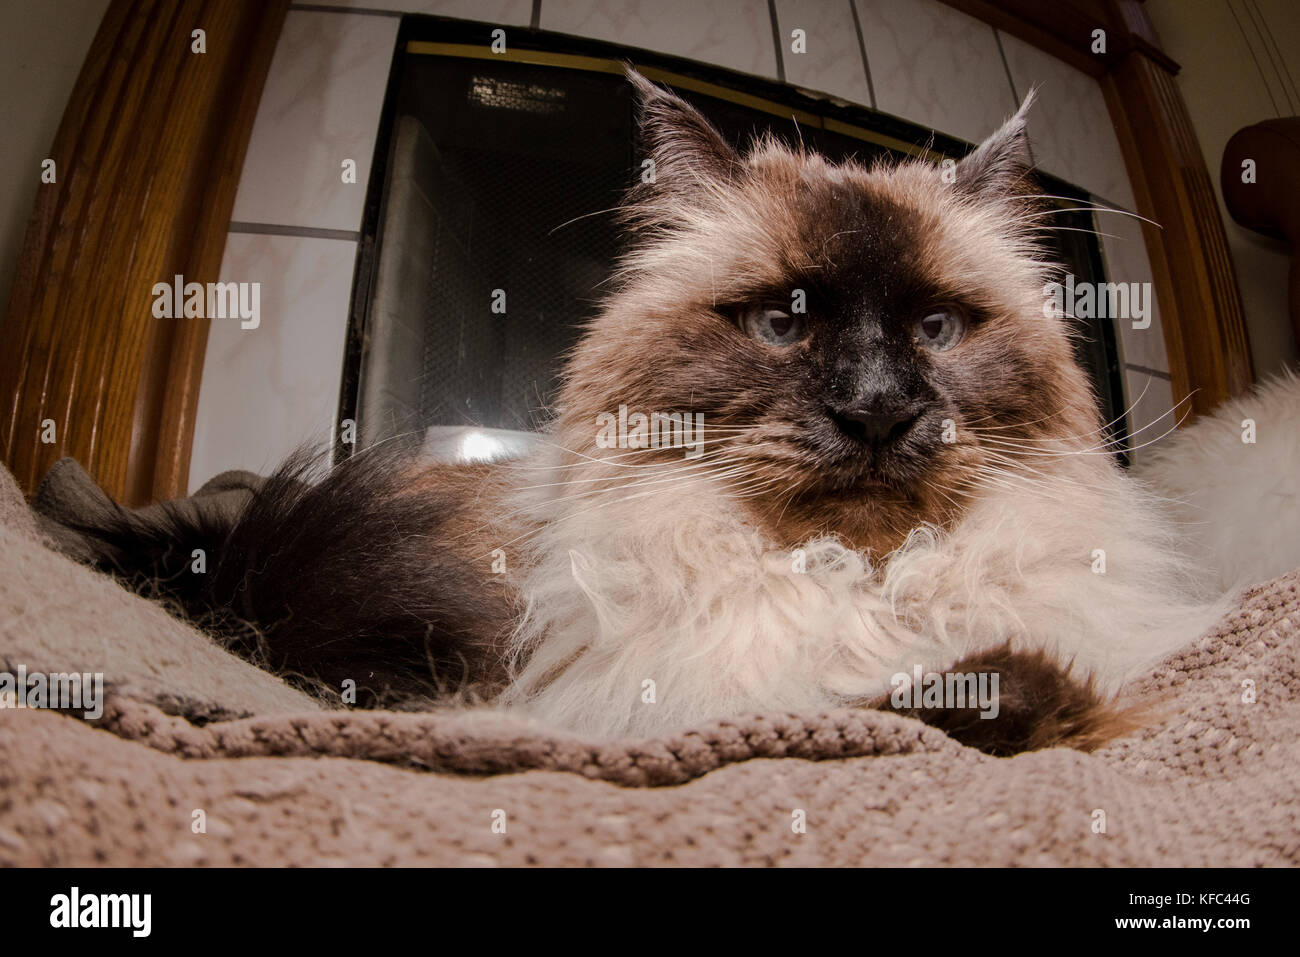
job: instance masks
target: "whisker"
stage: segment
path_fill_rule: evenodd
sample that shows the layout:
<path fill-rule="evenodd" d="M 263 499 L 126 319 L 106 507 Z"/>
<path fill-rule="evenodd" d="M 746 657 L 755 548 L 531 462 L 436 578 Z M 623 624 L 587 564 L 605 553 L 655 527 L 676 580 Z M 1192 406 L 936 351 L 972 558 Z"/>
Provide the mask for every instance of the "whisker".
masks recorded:
<path fill-rule="evenodd" d="M 549 236 L 573 223 L 589 217 L 600 215 L 607 213 L 631 209 L 631 207 L 625 204 L 620 205 L 606 209 L 594 211 L 577 216 L 551 229 L 547 234 Z"/>
<path fill-rule="evenodd" d="M 583 461 L 576 463 L 527 465 L 522 463 L 507 467 L 526 470 L 549 470 L 563 468 L 583 467 L 589 464 L 605 464 L 621 468 L 652 468 L 660 463 L 633 464 L 616 462 L 616 459 L 626 458 L 647 452 L 666 451 L 664 446 L 658 449 L 648 448 L 639 448 L 604 457 L 595 456 L 551 442 L 541 440 L 541 444 L 549 447 L 581 458 Z M 671 445 L 666 448 L 679 448 Z"/>
<path fill-rule="evenodd" d="M 1160 223 L 1132 212 L 1115 207 L 1097 204 L 1091 204 L 1083 207 L 1083 209 L 1095 212 L 1109 212 L 1132 217 L 1151 224 L 1159 228 L 1163 229 Z M 1054 199 L 1080 203 L 1086 203 L 1089 201 L 1075 197 L 1063 196 L 1052 194 L 1031 194 L 1023 197 L 1027 199 Z"/>
<path fill-rule="evenodd" d="M 1143 399 L 1151 385 L 1151 381 L 1149 377 L 1139 396 L 1125 409 L 1117 416 L 1097 429 L 1081 435 L 1073 435 L 1054 438 L 1018 437 L 1021 441 L 1048 442 L 1064 442 L 1080 440 L 1103 433 L 1127 417 Z M 985 431 L 1004 430 L 1014 426 L 1003 426 L 979 428 L 967 425 L 967 430 L 978 434 Z M 1063 409 L 1051 415 L 1023 425 L 1036 424 L 1056 416 L 1066 411 Z"/>

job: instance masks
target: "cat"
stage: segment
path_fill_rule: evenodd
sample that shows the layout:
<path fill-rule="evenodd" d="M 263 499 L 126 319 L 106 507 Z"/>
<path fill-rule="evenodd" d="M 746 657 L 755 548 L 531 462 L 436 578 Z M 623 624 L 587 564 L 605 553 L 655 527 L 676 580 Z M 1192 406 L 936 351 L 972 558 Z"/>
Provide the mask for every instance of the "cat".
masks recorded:
<path fill-rule="evenodd" d="M 352 678 L 375 704 L 461 694 L 588 736 L 647 735 L 752 711 L 877 707 L 910 713 L 991 754 L 1062 744 L 1089 750 L 1137 726 L 1140 712 L 1115 698 L 1125 683 L 1200 633 L 1218 614 L 1153 497 L 1116 464 L 1087 378 L 1073 358 L 1066 319 L 1044 313 L 1042 288 L 1054 273 L 1038 242 L 1044 208 L 1032 185 L 1025 127 L 1032 93 L 1017 114 L 948 172 L 920 159 L 889 165 L 837 164 L 767 136 L 742 156 L 688 102 L 628 70 L 655 176 L 631 191 L 623 214 L 631 242 L 603 306 L 566 362 L 554 414 L 536 454 L 496 464 L 430 465 L 383 449 L 361 452 L 322 474 L 300 456 L 267 480 L 233 524 L 172 509 L 169 523 L 149 525 L 126 513 L 102 530 L 103 566 L 136 579 L 266 666 L 338 687 Z M 970 703 L 925 709 L 896 692 L 917 669 L 998 674 L 999 716 L 987 721 Z M 657 448 L 605 442 L 611 424 L 681 413 L 699 432 Z M 214 557 L 205 576 L 185 575 L 183 560 L 198 546 Z"/>

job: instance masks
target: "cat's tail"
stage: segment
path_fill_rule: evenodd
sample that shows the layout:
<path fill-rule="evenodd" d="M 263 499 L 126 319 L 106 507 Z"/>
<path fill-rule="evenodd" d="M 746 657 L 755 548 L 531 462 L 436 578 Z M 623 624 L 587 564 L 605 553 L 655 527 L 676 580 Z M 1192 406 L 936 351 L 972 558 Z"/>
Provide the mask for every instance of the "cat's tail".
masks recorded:
<path fill-rule="evenodd" d="M 973 675 L 989 681 L 998 676 L 992 701 L 972 697 L 959 705 L 943 699 L 935 706 L 915 706 L 915 699 L 883 697 L 871 703 L 875 709 L 896 711 L 938 728 L 962 744 L 998 757 L 1059 746 L 1090 752 L 1115 739 L 1137 731 L 1152 720 L 1151 703 L 1122 704 L 1098 691 L 1093 678 L 1081 679 L 1043 650 L 1015 651 L 1009 643 L 965 657 L 940 675 Z"/>
<path fill-rule="evenodd" d="M 229 496 L 197 496 L 135 511 L 113 505 L 84 519 L 59 516 L 60 524 L 84 542 L 81 557 L 145 596 L 161 600 L 173 612 L 194 622 L 235 652 L 316 692 L 356 690 L 356 705 L 396 705 L 412 699 L 426 700 L 488 680 L 484 624 L 500 619 L 500 610 L 485 608 L 485 589 L 459 561 L 441 560 L 447 521 L 464 504 L 458 497 L 438 494 L 437 486 L 413 481 L 421 469 L 406 452 L 370 452 L 354 455 L 332 469 L 320 465 L 320 457 L 304 449 L 264 480 L 247 483 L 241 503 L 232 507 Z"/>

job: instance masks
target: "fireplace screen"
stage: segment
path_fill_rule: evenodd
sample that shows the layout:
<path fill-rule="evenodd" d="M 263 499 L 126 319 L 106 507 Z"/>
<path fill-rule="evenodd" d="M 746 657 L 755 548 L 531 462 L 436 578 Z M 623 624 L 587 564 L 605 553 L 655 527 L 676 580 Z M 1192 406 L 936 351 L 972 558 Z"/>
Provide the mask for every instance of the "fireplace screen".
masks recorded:
<path fill-rule="evenodd" d="M 553 401 L 562 358 L 594 311 L 621 244 L 614 209 L 640 170 L 630 85 L 617 73 L 478 57 L 423 53 L 406 44 L 389 96 L 375 175 L 371 181 L 362 257 L 355 290 L 341 418 L 356 418 L 358 448 L 401 437 L 423 443 L 431 456 L 458 460 L 517 454 L 529 444 Z M 677 88 L 737 146 L 768 129 L 839 160 L 852 155 L 866 161 L 888 152 L 888 137 L 877 142 L 804 125 L 740 102 Z M 1095 383 L 1106 421 L 1120 418 L 1112 431 L 1122 434 L 1122 403 L 1113 328 L 1104 320 L 1083 323 L 1076 348 Z M 1094 235 L 1089 214 L 1065 211 L 1052 219 L 1067 230 L 1049 235 L 1077 279 L 1101 279 L 1101 260 Z M 1064 184 L 1049 180 L 1047 192 L 1084 197 Z M 907 128 L 911 143 L 926 143 L 929 131 Z M 897 142 L 900 122 L 881 117 Z M 858 122 L 870 122 L 874 114 L 858 110 Z"/>

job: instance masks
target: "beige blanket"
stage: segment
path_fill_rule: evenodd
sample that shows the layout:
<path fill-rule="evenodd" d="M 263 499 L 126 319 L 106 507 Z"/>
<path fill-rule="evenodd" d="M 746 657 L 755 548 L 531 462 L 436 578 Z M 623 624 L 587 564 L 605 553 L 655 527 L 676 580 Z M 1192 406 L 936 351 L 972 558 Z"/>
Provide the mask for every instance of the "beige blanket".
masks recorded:
<path fill-rule="evenodd" d="M 589 742 L 488 713 L 405 714 L 333 711 L 226 653 L 203 635 L 48 548 L 8 474 L 0 470 L 0 671 L 102 671 L 111 690 L 98 722 L 46 710 L 0 710 L 0 865 L 379 864 L 497 865 L 760 864 L 827 865 L 981 864 L 1268 865 L 1300 862 L 1300 672 L 1297 667 L 1300 573 L 1248 591 L 1238 611 L 1133 689 L 1163 699 L 1163 715 L 1146 730 L 1090 756 L 1057 749 L 1002 760 L 983 756 L 910 719 L 875 711 L 758 715 L 710 724 L 651 741 Z"/>

